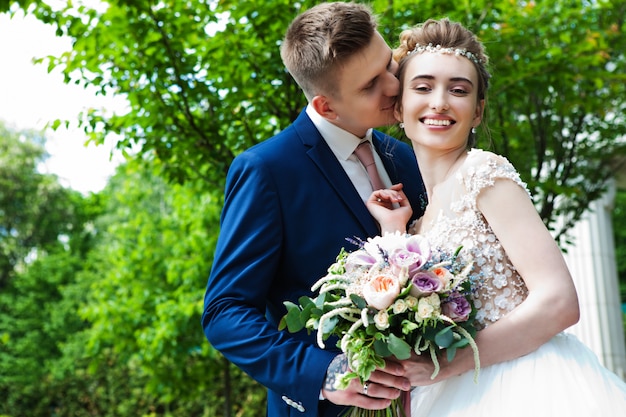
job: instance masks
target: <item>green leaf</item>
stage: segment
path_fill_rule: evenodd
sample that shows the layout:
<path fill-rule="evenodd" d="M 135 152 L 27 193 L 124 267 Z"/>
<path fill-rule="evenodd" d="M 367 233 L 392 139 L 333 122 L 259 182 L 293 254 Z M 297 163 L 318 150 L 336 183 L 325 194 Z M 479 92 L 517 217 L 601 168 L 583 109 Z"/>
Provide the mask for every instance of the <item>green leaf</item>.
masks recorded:
<path fill-rule="evenodd" d="M 285 329 L 285 324 L 289 332 L 294 333 L 299 331 L 303 329 L 306 321 L 301 319 L 301 311 L 299 307 L 293 303 L 288 301 L 283 303 L 287 308 L 287 313 L 281 320 L 279 324 L 279 330 Z"/>
<path fill-rule="evenodd" d="M 409 359 L 411 353 L 411 349 L 410 345 L 406 343 L 403 339 L 398 337 L 393 334 L 390 334 L 389 339 L 388 348 L 394 356 L 400 360 Z"/>
<path fill-rule="evenodd" d="M 389 349 L 386 340 L 382 339 L 377 339 L 376 341 L 375 339 L 373 346 L 374 346 L 374 350 L 376 354 L 382 357 L 388 357 L 392 355 L 392 353 Z"/>
<path fill-rule="evenodd" d="M 403 334 L 410 334 L 411 332 L 419 327 L 418 324 L 412 321 L 408 320 L 403 320 L 401 325 Z"/>
<path fill-rule="evenodd" d="M 312 309 L 313 310 L 315 309 L 314 305 L 310 305 L 310 304 L 305 307 L 302 310 L 300 314 L 301 320 L 302 323 L 306 323 L 311 316 Z"/>
<path fill-rule="evenodd" d="M 351 294 L 350 297 L 350 298 L 357 308 L 362 309 L 367 307 L 367 302 L 361 297 L 355 294 Z"/>
<path fill-rule="evenodd" d="M 321 294 L 313 300 L 317 308 L 318 308 L 321 310 L 322 310 L 326 301 L 326 297 L 327 293 L 322 293 L 324 294 Z"/>
<path fill-rule="evenodd" d="M 305 308 L 310 305 L 315 306 L 315 301 L 309 297 L 307 296 L 303 296 L 298 299 L 299 304 L 304 308 Z"/>
<path fill-rule="evenodd" d="M 380 334 L 378 328 L 374 325 L 376 324 L 370 324 L 366 329 L 366 334 L 369 336 L 373 336 L 378 339 L 380 339 L 384 338 L 384 335 Z"/>
<path fill-rule="evenodd" d="M 452 343 L 449 348 L 462 348 L 468 345 L 469 345 L 469 341 L 465 338 L 462 338 Z"/>
<path fill-rule="evenodd" d="M 451 346 L 446 351 L 447 358 L 448 362 L 450 362 L 454 359 L 456 352 L 456 348 Z"/>
<path fill-rule="evenodd" d="M 452 344 L 454 340 L 454 336 L 451 329 L 455 326 L 450 326 L 445 328 L 438 332 L 435 336 L 435 343 L 441 347 L 446 348 Z"/>
<path fill-rule="evenodd" d="M 328 334 L 332 332 L 340 319 L 336 316 L 334 316 L 329 319 L 324 321 L 322 330 L 323 334 Z"/>
<path fill-rule="evenodd" d="M 403 298 L 407 296 L 410 292 L 413 285 L 410 281 L 409 284 L 402 290 L 398 296 L 398 298 Z"/>

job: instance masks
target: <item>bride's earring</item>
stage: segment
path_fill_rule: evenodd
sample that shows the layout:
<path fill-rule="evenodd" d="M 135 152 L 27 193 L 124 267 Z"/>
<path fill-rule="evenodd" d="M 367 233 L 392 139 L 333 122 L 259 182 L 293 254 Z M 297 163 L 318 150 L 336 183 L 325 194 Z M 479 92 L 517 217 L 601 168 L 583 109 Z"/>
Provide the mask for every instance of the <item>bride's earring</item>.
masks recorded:
<path fill-rule="evenodd" d="M 399 125 L 400 128 L 403 129 L 404 129 L 405 126 L 403 122 L 400 122 Z"/>
<path fill-rule="evenodd" d="M 475 135 L 476 131 L 475 127 L 472 127 L 471 132 L 473 135 L 474 133 Z"/>

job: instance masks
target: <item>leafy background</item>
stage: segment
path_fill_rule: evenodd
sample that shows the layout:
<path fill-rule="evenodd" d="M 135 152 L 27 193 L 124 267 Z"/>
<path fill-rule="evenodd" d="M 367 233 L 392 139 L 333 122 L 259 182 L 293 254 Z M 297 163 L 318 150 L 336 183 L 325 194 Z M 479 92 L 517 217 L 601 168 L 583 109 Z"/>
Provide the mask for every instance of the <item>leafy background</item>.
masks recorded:
<path fill-rule="evenodd" d="M 259 385 L 228 362 L 206 342 L 200 327 L 202 300 L 217 235 L 225 174 L 234 155 L 272 135 L 293 120 L 305 104 L 304 97 L 284 69 L 277 48 L 292 17 L 318 2 L 277 0 L 261 2 L 241 1 L 166 0 L 156 3 L 148 0 L 106 1 L 96 8 L 86 2 L 6 1 L 0 2 L 2 13 L 27 12 L 74 40 L 68 54 L 41 59 L 46 66 L 63 70 L 67 83 L 97 87 L 100 94 L 124 96 L 130 105 L 126 112 L 111 115 L 103 109 L 88 109 L 78 119 L 92 143 L 102 143 L 111 132 L 120 135 L 117 145 L 128 157 L 102 192 L 83 195 L 59 185 L 58 177 L 38 173 L 37 165 L 44 157 L 44 133 L 0 128 L 0 394 L 0 416 L 263 416 L 266 392 Z M 625 1 L 587 1 L 435 1 L 377 0 L 370 3 L 380 17 L 380 30 L 393 47 L 401 30 L 427 18 L 447 16 L 468 26 L 486 43 L 494 77 L 488 103 L 488 131 L 479 132 L 479 145 L 505 155 L 514 163 L 536 198 L 537 208 L 565 250 L 570 243 L 569 228 L 605 189 L 605 181 L 623 166 L 625 154 Z M 617 262 L 623 296 L 626 292 L 626 194 L 621 190 L 616 197 L 614 221 Z M 52 128 L 69 121 L 56 120 Z"/>

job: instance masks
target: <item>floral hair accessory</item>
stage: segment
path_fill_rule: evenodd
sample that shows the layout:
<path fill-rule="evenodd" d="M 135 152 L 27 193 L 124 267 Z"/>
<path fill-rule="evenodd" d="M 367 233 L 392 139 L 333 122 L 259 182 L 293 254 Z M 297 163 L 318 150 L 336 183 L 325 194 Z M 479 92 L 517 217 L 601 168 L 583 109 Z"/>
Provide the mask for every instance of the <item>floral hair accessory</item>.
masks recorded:
<path fill-rule="evenodd" d="M 420 44 L 416 44 L 415 48 L 407 53 L 407 56 L 417 53 L 429 52 L 432 53 L 440 53 L 466 57 L 468 59 L 478 65 L 485 64 L 484 60 L 481 59 L 472 52 L 468 51 L 464 48 L 455 48 L 445 47 L 445 48 L 440 45 L 433 46 L 431 42 L 426 46 Z"/>

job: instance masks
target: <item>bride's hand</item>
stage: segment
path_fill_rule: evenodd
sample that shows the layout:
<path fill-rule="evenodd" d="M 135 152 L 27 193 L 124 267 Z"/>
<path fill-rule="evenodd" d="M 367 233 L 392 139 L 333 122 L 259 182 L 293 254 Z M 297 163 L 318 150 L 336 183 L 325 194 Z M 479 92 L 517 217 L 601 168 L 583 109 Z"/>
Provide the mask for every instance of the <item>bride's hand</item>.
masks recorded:
<path fill-rule="evenodd" d="M 427 351 L 420 355 L 416 355 L 413 351 L 410 359 L 401 361 L 398 362 L 403 366 L 407 377 L 411 380 L 411 386 L 427 386 L 435 383 L 447 378 L 446 368 L 448 368 L 449 364 L 444 355 L 439 359 L 440 369 L 435 378 L 431 378 L 436 368 L 435 367 Z"/>
<path fill-rule="evenodd" d="M 409 202 L 402 190 L 403 185 L 400 183 L 394 185 L 389 189 L 383 189 L 374 191 L 366 202 L 366 206 L 372 215 L 379 223 L 381 227 L 381 233 L 390 232 L 392 233 L 397 231 L 406 232 L 406 226 L 413 212 Z"/>

